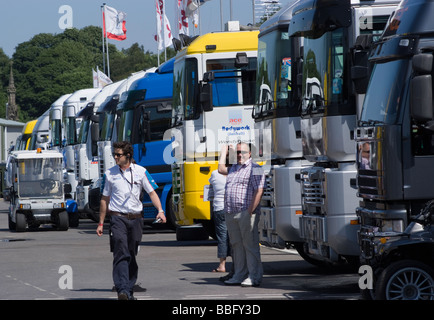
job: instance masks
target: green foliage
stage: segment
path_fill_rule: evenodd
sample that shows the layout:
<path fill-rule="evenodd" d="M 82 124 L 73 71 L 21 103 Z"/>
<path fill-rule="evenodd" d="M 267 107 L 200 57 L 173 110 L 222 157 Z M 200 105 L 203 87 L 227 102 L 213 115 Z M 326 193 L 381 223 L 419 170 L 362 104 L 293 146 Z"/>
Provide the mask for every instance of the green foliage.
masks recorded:
<path fill-rule="evenodd" d="M 102 32 L 100 27 L 89 26 L 82 29 L 66 29 L 62 34 L 50 34 L 44 33 L 38 34 L 28 41 L 18 45 L 13 56 L 13 64 L 15 83 L 17 90 L 17 103 L 19 107 L 19 121 L 25 122 L 36 119 L 46 111 L 54 101 L 64 94 L 72 93 L 80 89 L 93 87 L 92 70 L 98 68 L 103 71 Z M 129 48 L 119 51 L 114 44 L 109 44 L 110 68 L 111 78 L 114 82 L 124 79 L 134 72 L 157 66 L 157 55 L 148 51 L 144 53 L 144 48 L 136 43 Z M 5 105 L 7 101 L 7 95 L 6 90 L 9 83 L 9 59 L 0 47 L 0 117 L 5 117 Z M 168 59 L 176 54 L 173 50 L 168 49 Z M 164 61 L 164 56 L 160 62 Z"/>
<path fill-rule="evenodd" d="M 5 118 L 6 103 L 8 102 L 7 92 L 7 88 L 9 84 L 9 80 L 10 68 L 9 59 L 2 49 L 0 47 L 0 118 Z"/>

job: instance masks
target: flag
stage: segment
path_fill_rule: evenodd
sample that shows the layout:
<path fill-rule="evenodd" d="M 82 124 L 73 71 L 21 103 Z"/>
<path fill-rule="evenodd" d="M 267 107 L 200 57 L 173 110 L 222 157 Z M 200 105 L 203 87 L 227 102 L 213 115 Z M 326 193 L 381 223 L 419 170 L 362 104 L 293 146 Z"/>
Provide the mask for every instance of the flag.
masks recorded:
<path fill-rule="evenodd" d="M 118 12 L 117 10 L 113 8 L 108 6 L 104 6 L 105 10 L 103 12 L 103 18 L 104 36 L 109 39 L 117 40 L 121 41 L 126 39 L 126 13 L 122 12 Z"/>
<path fill-rule="evenodd" d="M 163 50 L 165 44 L 166 48 L 172 44 L 172 39 L 173 37 L 169 21 L 167 17 L 164 13 L 163 2 L 162 0 L 156 0 L 156 6 L 157 30 L 157 34 L 154 39 L 158 42 L 158 50 Z M 163 23 L 164 20 L 164 25 Z"/>
<path fill-rule="evenodd" d="M 96 72 L 93 68 L 92 70 L 93 74 L 93 87 L 96 88 L 102 88 L 107 85 L 112 83 L 112 80 L 104 73 L 99 70 L 98 66 L 97 65 L 97 70 Z"/>
<path fill-rule="evenodd" d="M 160 52 L 163 48 L 163 47 L 162 28 L 161 30 L 162 23 L 162 17 L 161 8 L 163 5 L 161 1 L 161 5 L 160 7 L 159 0 L 156 0 L 156 19 L 157 33 L 155 37 L 155 39 L 158 43 L 158 49 Z"/>
<path fill-rule="evenodd" d="M 189 25 L 188 24 L 188 19 L 186 13 L 185 6 L 186 8 L 186 1 L 188 0 L 178 0 L 178 34 L 183 34 L 187 35 L 189 34 L 188 29 Z"/>
<path fill-rule="evenodd" d="M 166 47 L 170 46 L 172 43 L 173 36 L 172 33 L 170 23 L 166 15 L 164 13 L 164 34 Z"/>

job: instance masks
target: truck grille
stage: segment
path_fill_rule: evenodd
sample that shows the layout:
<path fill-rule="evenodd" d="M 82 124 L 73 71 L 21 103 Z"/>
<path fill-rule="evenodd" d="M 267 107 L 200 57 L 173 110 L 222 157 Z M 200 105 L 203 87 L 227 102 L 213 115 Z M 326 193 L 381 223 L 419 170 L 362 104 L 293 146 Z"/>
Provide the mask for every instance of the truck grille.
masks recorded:
<path fill-rule="evenodd" d="M 98 176 L 103 177 L 105 172 L 104 169 L 104 161 L 102 156 L 99 161 L 99 173 L 100 175 Z"/>
<path fill-rule="evenodd" d="M 378 185 L 379 179 L 378 175 L 376 170 L 363 170 L 359 169 L 357 177 L 357 181 L 359 194 L 362 198 L 364 196 L 368 197 L 377 196 L 380 194 Z"/>
<path fill-rule="evenodd" d="M 261 201 L 262 199 L 262 206 L 269 207 L 275 207 L 274 196 L 274 185 L 273 181 L 274 177 L 274 168 L 270 169 L 269 173 L 265 175 L 265 186 L 263 195 Z"/>
<path fill-rule="evenodd" d="M 302 196 L 302 201 L 303 205 L 309 205 L 320 206 L 324 205 L 325 194 L 324 191 L 324 169 L 319 167 L 312 167 L 301 170 L 301 174 L 300 176 L 301 180 Z"/>

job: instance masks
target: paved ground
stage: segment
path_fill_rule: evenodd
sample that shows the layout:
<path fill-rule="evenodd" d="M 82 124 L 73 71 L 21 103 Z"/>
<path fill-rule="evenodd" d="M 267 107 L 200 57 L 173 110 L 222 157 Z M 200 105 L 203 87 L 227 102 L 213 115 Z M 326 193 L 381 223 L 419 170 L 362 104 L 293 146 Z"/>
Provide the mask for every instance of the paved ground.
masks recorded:
<path fill-rule="evenodd" d="M 202 300 L 242 300 L 246 301 L 259 300 L 359 300 L 358 274 L 346 272 L 330 272 L 322 270 L 307 263 L 293 250 L 280 251 L 261 246 L 261 251 L 265 275 L 261 286 L 256 288 L 228 287 L 218 280 L 221 275 L 210 271 L 217 266 L 216 242 L 212 240 L 185 242 L 176 241 L 175 232 L 168 230 L 154 230 L 148 227 L 144 233 L 140 251 L 138 256 L 139 268 L 139 284 L 148 291 L 135 293 L 138 300 L 171 300 L 175 301 Z M 64 232 L 55 230 L 50 226 L 45 226 L 36 231 L 21 233 L 9 232 L 7 222 L 7 203 L 0 200 L 0 299 L 37 300 L 73 300 L 116 299 L 116 294 L 112 291 L 111 266 L 112 258 L 108 245 L 108 234 L 98 238 L 95 233 L 96 224 L 89 220 L 81 220 L 79 227 Z"/>

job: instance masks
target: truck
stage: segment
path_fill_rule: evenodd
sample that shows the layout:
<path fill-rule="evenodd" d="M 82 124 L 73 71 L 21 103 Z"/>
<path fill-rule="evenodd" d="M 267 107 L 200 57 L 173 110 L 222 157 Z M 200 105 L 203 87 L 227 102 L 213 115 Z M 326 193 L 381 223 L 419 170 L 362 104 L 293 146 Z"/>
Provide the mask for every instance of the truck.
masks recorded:
<path fill-rule="evenodd" d="M 29 150 L 35 150 L 38 148 L 45 150 L 49 149 L 50 142 L 51 138 L 51 133 L 49 129 L 49 115 L 50 109 L 47 109 L 39 118 L 38 116 L 37 122 L 32 132 L 29 145 Z"/>
<path fill-rule="evenodd" d="M 211 217 L 209 202 L 204 201 L 204 186 L 209 184 L 210 174 L 218 167 L 218 154 L 224 144 L 235 144 L 239 141 L 255 144 L 254 125 L 252 110 L 255 97 L 258 30 L 249 30 L 241 31 L 237 23 L 229 22 L 232 31 L 210 33 L 193 38 L 182 36 L 174 41 L 177 51 L 174 67 L 173 100 L 172 105 L 173 109 L 171 135 L 173 152 L 176 162 L 172 165 L 173 185 L 172 197 L 174 211 L 178 226 L 176 230 L 178 240 L 206 238 L 214 233 L 214 227 Z"/>
<path fill-rule="evenodd" d="M 303 242 L 300 236 L 299 227 L 299 217 L 302 213 L 300 181 L 296 179 L 303 167 L 310 164 L 303 158 L 301 136 L 300 119 L 298 111 L 301 95 L 301 82 L 297 83 L 297 75 L 301 73 L 302 59 L 300 55 L 303 39 L 299 37 L 289 37 L 288 30 L 294 8 L 300 1 L 292 1 L 261 25 L 258 37 L 258 62 L 256 102 L 253 112 L 253 117 L 255 121 L 255 132 L 259 135 L 259 139 L 263 144 L 263 151 L 271 153 L 267 156 L 271 161 L 271 166 L 266 176 L 267 184 L 262 198 L 260 227 L 260 243 L 279 248 L 287 248 L 294 247 L 303 257 Z"/>
<path fill-rule="evenodd" d="M 62 116 L 62 127 L 64 131 L 64 138 L 62 142 L 61 149 L 65 157 L 64 165 L 66 172 L 66 180 L 71 186 L 71 195 L 72 199 L 76 199 L 76 192 L 77 182 L 74 170 L 75 170 L 74 145 L 77 144 L 78 136 L 81 120 L 76 117 L 77 113 L 85 107 L 88 103 L 101 89 L 99 88 L 88 88 L 79 90 L 71 94 L 63 103 Z"/>
<path fill-rule="evenodd" d="M 63 142 L 65 135 L 62 125 L 63 104 L 71 95 L 71 93 L 65 94 L 60 97 L 51 105 L 49 113 L 49 127 L 51 139 L 50 144 L 50 149 L 52 150 L 61 151 L 63 146 Z"/>
<path fill-rule="evenodd" d="M 153 72 L 156 68 L 152 68 L 147 70 L 143 70 L 133 73 L 126 79 L 119 81 L 121 82 L 112 95 L 107 98 L 98 108 L 95 115 L 98 119 L 99 137 L 96 143 L 97 147 L 97 153 L 98 169 L 96 173 L 96 178 L 92 180 L 88 193 L 87 200 L 88 206 L 87 216 L 96 222 L 99 222 L 99 207 L 101 195 L 101 184 L 104 172 L 115 165 L 113 154 L 112 145 L 113 141 L 117 141 L 120 118 L 122 111 L 122 106 L 127 97 L 128 90 L 134 82 L 142 77 L 148 72 Z"/>
<path fill-rule="evenodd" d="M 358 172 L 357 176 L 358 194 L 360 202 L 356 212 L 361 222 L 359 237 L 362 263 L 371 266 L 374 270 L 375 280 L 382 272 L 380 247 L 388 241 L 391 234 L 402 233 L 409 224 L 434 197 L 433 179 L 434 175 L 433 123 L 432 78 L 433 71 L 434 23 L 432 17 L 434 13 L 434 1 L 411 0 L 401 2 L 378 42 L 373 47 L 369 60 L 374 66 L 356 131 Z M 424 251 L 424 255 L 432 255 L 432 249 Z"/>
<path fill-rule="evenodd" d="M 133 82 L 128 92 L 125 102 L 121 105 L 122 111 L 120 118 L 118 140 L 131 142 L 134 150 L 134 159 L 137 164 L 145 167 L 152 176 L 158 186 L 156 190 L 167 218 L 167 225 L 173 229 L 177 228 L 172 208 L 172 178 L 171 165 L 174 161 L 171 152 L 171 140 L 169 135 L 165 134 L 171 128 L 172 111 L 173 77 L 174 57 L 163 64 L 154 72 L 146 73 L 145 76 Z M 143 198 L 143 213 L 144 223 L 151 224 L 158 213 L 146 192 Z"/>
<path fill-rule="evenodd" d="M 37 120 L 32 120 L 27 122 L 23 129 L 22 134 L 17 138 L 16 143 L 14 147 L 14 151 L 24 150 L 28 150 L 29 149 L 30 139 L 34 128 L 38 120 L 36 119 Z"/>
<path fill-rule="evenodd" d="M 91 186 L 99 176 L 98 173 L 99 167 L 97 141 L 99 140 L 100 127 L 99 123 L 100 117 L 97 113 L 98 108 L 106 101 L 111 98 L 117 88 L 121 86 L 124 80 L 114 83 L 108 84 L 97 93 L 87 105 L 87 106 L 77 113 L 76 117 L 81 122 L 77 142 L 74 146 L 74 151 L 75 166 L 74 170 L 77 183 L 76 194 L 77 210 L 84 216 L 95 214 L 90 209 L 88 205 L 88 193 Z"/>
<path fill-rule="evenodd" d="M 42 150 L 39 148 L 36 150 L 15 151 L 11 153 L 11 159 L 12 185 L 10 193 L 11 198 L 10 203 L 8 219 L 9 230 L 19 232 L 25 232 L 27 227 L 31 230 L 37 229 L 42 224 L 54 224 L 58 230 L 65 231 L 69 229 L 69 220 L 75 217 L 69 217 L 66 207 L 65 193 L 69 192 L 70 185 L 63 183 L 63 157 L 62 153 L 51 150 Z"/>
<path fill-rule="evenodd" d="M 366 58 L 371 40 L 382 32 L 390 15 L 398 5 L 399 1 L 317 0 L 303 0 L 295 7 L 289 28 L 290 36 L 303 36 L 303 60 L 300 113 L 301 133 L 303 157 L 312 164 L 300 171 L 302 207 L 302 214 L 299 221 L 300 235 L 304 242 L 304 252 L 320 265 L 334 266 L 343 264 L 358 265 L 360 252 L 357 235 L 360 225 L 355 210 L 358 205 L 356 190 L 356 144 L 354 135 L 364 95 L 358 87 L 363 87 L 363 80 L 369 79 L 369 66 L 360 67 L 360 61 Z"/>

